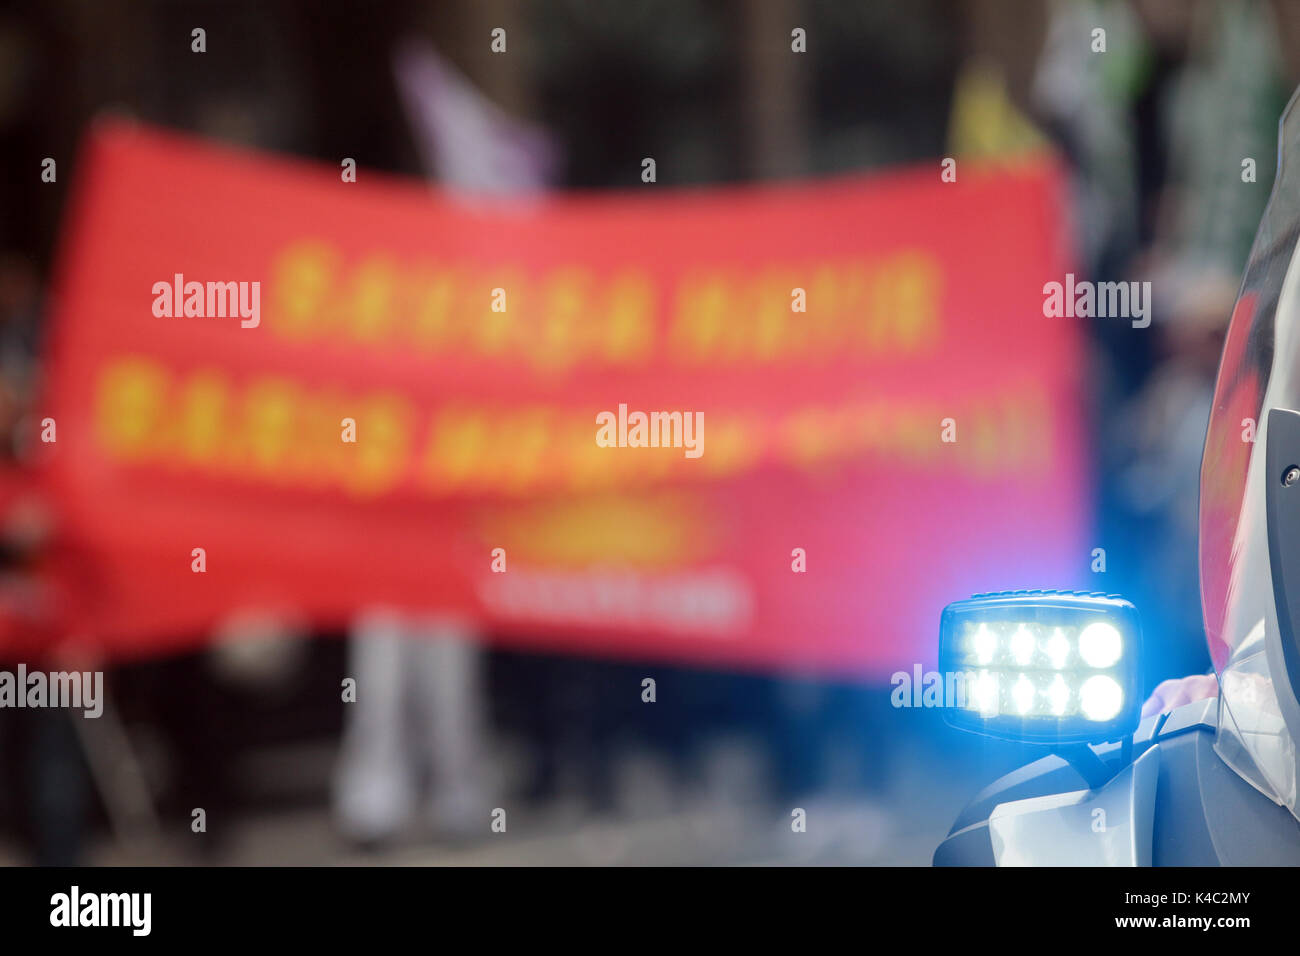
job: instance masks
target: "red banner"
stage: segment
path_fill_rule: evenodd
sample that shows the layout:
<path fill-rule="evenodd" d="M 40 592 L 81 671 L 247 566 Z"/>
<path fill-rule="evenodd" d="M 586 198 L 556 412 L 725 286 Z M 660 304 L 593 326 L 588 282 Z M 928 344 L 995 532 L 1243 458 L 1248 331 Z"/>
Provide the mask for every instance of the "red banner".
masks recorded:
<path fill-rule="evenodd" d="M 202 639 L 236 609 L 290 610 L 332 627 L 374 603 L 464 614 L 501 639 L 547 648 L 730 665 L 884 673 L 931 657 L 939 608 L 974 589 L 1076 584 L 1088 563 L 1080 439 L 1078 336 L 1070 321 L 1042 317 L 1042 284 L 1066 272 L 1058 175 L 1046 161 L 941 183 L 936 169 L 813 185 L 640 192 L 468 205 L 361 169 L 356 183 L 327 168 L 242 153 L 135 127 L 103 126 L 90 138 L 61 259 L 44 413 L 58 427 L 47 468 L 83 626 L 114 653 L 152 652 Z"/>

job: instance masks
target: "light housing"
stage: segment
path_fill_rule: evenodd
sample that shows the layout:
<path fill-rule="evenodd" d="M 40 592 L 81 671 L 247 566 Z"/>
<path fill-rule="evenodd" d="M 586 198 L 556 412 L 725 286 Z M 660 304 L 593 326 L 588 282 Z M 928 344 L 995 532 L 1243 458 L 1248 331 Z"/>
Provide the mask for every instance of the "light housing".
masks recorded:
<path fill-rule="evenodd" d="M 957 699 L 945 699 L 944 720 L 953 727 L 990 736 L 1040 743 L 1094 743 L 1126 737 L 1137 727 L 1140 710 L 1140 623 L 1135 607 L 1118 596 L 1094 592 L 1034 590 L 987 593 L 947 605 L 941 616 L 939 665 L 945 687 L 954 690 Z"/>

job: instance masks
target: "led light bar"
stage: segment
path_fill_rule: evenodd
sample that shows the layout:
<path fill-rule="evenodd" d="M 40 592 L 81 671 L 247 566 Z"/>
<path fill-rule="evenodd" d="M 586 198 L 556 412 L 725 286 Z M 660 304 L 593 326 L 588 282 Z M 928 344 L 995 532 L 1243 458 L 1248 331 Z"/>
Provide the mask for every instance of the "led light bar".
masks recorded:
<path fill-rule="evenodd" d="M 1042 743 L 1097 742 L 1124 737 L 1137 726 L 1140 703 L 1140 625 L 1136 609 L 1121 597 L 1094 592 L 1054 591 L 1016 591 L 981 594 L 949 605 L 942 611 L 939 661 L 945 687 L 955 688 L 956 700 L 945 700 L 944 717 L 951 726 L 987 735 Z"/>

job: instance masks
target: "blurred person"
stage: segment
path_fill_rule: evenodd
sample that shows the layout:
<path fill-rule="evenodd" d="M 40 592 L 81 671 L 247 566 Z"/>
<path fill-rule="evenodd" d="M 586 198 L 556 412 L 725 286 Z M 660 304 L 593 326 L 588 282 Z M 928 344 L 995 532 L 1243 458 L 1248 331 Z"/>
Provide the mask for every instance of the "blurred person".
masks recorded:
<path fill-rule="evenodd" d="M 386 608 L 372 608 L 359 615 L 349 640 L 349 666 L 357 682 L 357 701 L 348 707 L 334 791 L 334 805 L 340 831 L 360 843 L 389 840 L 412 813 L 421 776 L 430 775 L 429 821 L 437 832 L 458 837 L 487 826 L 491 809 L 484 795 L 484 661 L 475 633 L 466 622 L 450 616 L 408 616 Z M 397 84 L 428 173 L 467 202 L 480 195 L 535 195 L 551 181 L 556 163 L 555 148 L 544 132 L 508 117 L 429 47 L 409 39 L 397 46 L 393 63 Z"/>
<path fill-rule="evenodd" d="M 1089 322 L 1084 330 L 1093 343 L 1095 446 L 1099 452 L 1097 541 L 1107 550 L 1111 590 L 1129 592 L 1142 610 L 1153 669 L 1181 673 L 1209 666 L 1198 642 L 1185 638 L 1201 631 L 1196 563 L 1196 508 L 1199 465 L 1222 337 L 1254 232 L 1267 199 L 1275 145 L 1276 118 L 1288 94 L 1277 36 L 1276 8 L 1267 2 L 1137 2 L 1054 4 L 1032 89 L 1033 106 L 1064 150 L 1070 165 L 1081 265 L 1093 279 L 1150 280 L 1152 327 L 1131 328 L 1129 323 Z M 1104 56 L 1079 41 L 1098 26 L 1107 31 Z"/>
<path fill-rule="evenodd" d="M 1116 442 L 1129 453 L 1117 480 L 1130 512 L 1144 517 L 1153 532 L 1143 557 L 1151 570 L 1148 599 L 1175 631 L 1179 643 L 1191 643 L 1194 653 L 1170 653 L 1162 663 L 1177 673 L 1200 665 L 1200 642 L 1182 641 L 1182 637 L 1202 631 L 1200 594 L 1197 589 L 1198 563 L 1200 457 L 1213 400 L 1213 385 L 1221 353 L 1223 316 L 1230 315 L 1236 288 L 1212 273 L 1185 287 L 1188 293 L 1176 301 L 1175 319 L 1160 332 L 1164 346 L 1160 361 L 1147 384 L 1117 415 Z M 1218 682 L 1212 673 L 1160 681 L 1142 708 L 1144 718 L 1218 693 Z"/>
<path fill-rule="evenodd" d="M 58 593 L 43 571 L 54 533 L 52 517 L 36 488 L 30 469 L 30 422 L 36 366 L 35 348 L 40 311 L 39 281 L 34 266 L 22 254 L 0 254 L 0 647 L 17 645 L 19 658 L 30 667 L 58 669 L 64 635 L 57 632 Z M 92 799 L 89 774 L 73 723 L 83 717 L 55 707 L 6 713 L 25 774 L 25 800 L 35 860 L 38 865 L 73 865 L 81 862 Z M 14 651 L 7 648 L 6 661 Z"/>
<path fill-rule="evenodd" d="M 339 831 L 350 840 L 368 847 L 394 838 L 414 815 L 422 783 L 428 783 L 427 822 L 439 836 L 462 837 L 485 830 L 490 819 L 483 777 L 484 732 L 482 652 L 475 644 L 476 633 L 464 622 L 451 617 L 421 617 L 377 607 L 358 616 L 348 641 L 348 675 L 356 679 L 357 697 L 345 710 L 345 724 L 333 790 L 333 805 Z"/>

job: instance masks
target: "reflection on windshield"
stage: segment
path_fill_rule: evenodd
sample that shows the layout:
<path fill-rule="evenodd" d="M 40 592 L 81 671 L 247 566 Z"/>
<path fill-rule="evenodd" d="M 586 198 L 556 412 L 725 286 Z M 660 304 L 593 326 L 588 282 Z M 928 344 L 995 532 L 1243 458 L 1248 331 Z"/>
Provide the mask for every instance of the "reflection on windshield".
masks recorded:
<path fill-rule="evenodd" d="M 1246 362 L 1247 342 L 1254 325 L 1257 297 L 1254 292 L 1243 293 L 1236 306 L 1225 347 L 1204 454 L 1201 483 L 1200 530 L 1202 597 L 1207 639 L 1216 670 L 1221 672 L 1233 642 L 1224 631 L 1232 585 L 1232 571 L 1236 565 L 1233 547 L 1242 508 L 1251 450 L 1255 442 L 1262 396 L 1260 371 L 1255 364 Z"/>
<path fill-rule="evenodd" d="M 1272 601 L 1265 502 L 1268 479 L 1264 471 L 1268 408 L 1300 408 L 1300 265 L 1296 263 L 1297 225 L 1300 221 L 1300 183 L 1286 160 L 1300 148 L 1300 116 L 1294 96 L 1283 120 L 1278 174 L 1268 207 L 1257 234 L 1225 343 L 1202 463 L 1200 513 L 1200 572 L 1207 641 L 1220 681 L 1219 728 L 1215 751 L 1246 780 L 1274 801 L 1287 806 L 1298 819 L 1294 739 L 1278 701 L 1284 690 L 1290 695 L 1287 675 L 1270 674 L 1267 654 L 1269 609 Z"/>
<path fill-rule="evenodd" d="M 1300 149 L 1300 115 L 1294 96 L 1282 123 L 1278 173 L 1267 209 L 1258 230 L 1225 342 L 1202 463 L 1199 523 L 1201 593 L 1207 642 L 1216 669 L 1221 675 L 1231 653 L 1264 616 L 1268 602 L 1267 537 L 1261 486 L 1258 490 L 1260 501 L 1251 500 L 1252 452 L 1263 448 L 1265 407 L 1300 407 L 1300 353 L 1286 347 L 1295 336 L 1285 332 L 1300 319 L 1284 315 L 1296 297 L 1284 301 L 1283 288 L 1300 232 L 1300 184 L 1288 158 Z M 1275 345 L 1284 361 L 1275 364 Z M 1279 329 L 1287 342 L 1277 342 Z"/>

